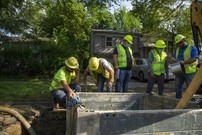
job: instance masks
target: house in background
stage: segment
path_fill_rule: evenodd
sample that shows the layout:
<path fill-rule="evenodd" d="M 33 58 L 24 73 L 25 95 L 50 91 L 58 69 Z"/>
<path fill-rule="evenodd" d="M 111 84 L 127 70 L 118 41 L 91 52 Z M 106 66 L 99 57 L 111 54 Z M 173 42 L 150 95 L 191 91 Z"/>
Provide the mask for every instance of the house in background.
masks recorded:
<path fill-rule="evenodd" d="M 133 55 L 136 57 L 140 57 L 140 50 L 142 45 L 142 41 L 141 40 L 143 35 L 141 34 L 130 32 L 125 32 L 112 30 L 108 30 L 92 29 L 91 34 L 91 43 L 90 54 L 91 56 L 95 56 L 101 58 L 105 58 L 111 62 L 112 62 L 112 57 L 114 49 L 116 45 L 116 44 L 121 43 L 124 37 L 124 36 L 129 34 L 133 36 L 133 43 L 131 47 L 133 51 Z"/>
<path fill-rule="evenodd" d="M 152 44 L 154 44 L 155 43 L 157 39 L 156 38 L 148 36 L 148 35 L 132 32 L 125 32 L 112 30 L 108 30 L 92 29 L 91 34 L 91 39 L 90 56 L 95 56 L 99 58 L 105 58 L 111 62 L 112 62 L 112 57 L 114 49 L 116 45 L 117 44 L 122 42 L 124 36 L 128 34 L 129 34 L 133 36 L 133 43 L 131 47 L 133 51 L 133 54 L 135 58 L 139 57 L 140 58 L 147 58 L 148 56 L 149 51 L 152 49 Z M 159 39 L 163 39 L 166 43 L 167 46 L 165 50 L 170 57 L 174 49 L 173 40 L 172 36 L 168 36 L 168 37 L 157 38 Z"/>

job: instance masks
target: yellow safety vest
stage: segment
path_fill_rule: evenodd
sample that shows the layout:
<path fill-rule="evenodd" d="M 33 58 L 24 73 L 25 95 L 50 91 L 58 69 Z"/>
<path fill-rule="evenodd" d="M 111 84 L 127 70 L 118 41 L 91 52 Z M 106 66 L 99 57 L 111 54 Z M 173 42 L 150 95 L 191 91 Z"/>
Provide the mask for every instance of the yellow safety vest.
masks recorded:
<path fill-rule="evenodd" d="M 100 63 L 100 62 L 102 59 L 101 57 L 99 60 L 99 66 L 97 70 L 92 70 L 94 71 L 90 70 L 89 66 L 88 68 L 91 76 L 94 82 L 97 84 L 97 80 L 98 74 L 102 74 L 105 78 L 109 79 L 109 75 L 110 75 L 108 71 L 105 69 L 104 68 Z M 113 67 L 111 63 L 109 63 L 112 68 L 113 70 Z M 114 82 L 114 78 L 113 77 L 111 81 Z"/>
<path fill-rule="evenodd" d="M 186 64 L 184 65 L 185 71 L 185 73 L 188 74 L 195 73 L 197 69 L 197 62 L 194 62 L 190 64 Z M 188 46 L 185 50 L 183 54 L 184 58 L 184 62 L 185 61 L 191 58 L 191 50 L 192 46 L 190 45 L 188 45 Z M 176 51 L 176 60 L 178 57 L 180 48 L 178 47 Z"/>
<path fill-rule="evenodd" d="M 161 55 L 156 51 L 158 50 L 154 50 L 150 51 L 152 52 L 154 59 L 152 63 L 152 68 L 155 75 L 159 75 L 163 73 L 165 73 L 165 63 L 167 55 L 164 51 L 161 53 Z"/>
<path fill-rule="evenodd" d="M 118 67 L 121 68 L 127 67 L 127 59 L 126 52 L 124 48 L 121 44 L 118 44 L 117 46 L 118 56 L 118 60 L 117 64 L 118 62 Z M 134 65 L 134 58 L 132 53 L 132 49 L 129 47 L 128 47 L 130 55 L 131 55 L 132 61 L 132 65 Z"/>

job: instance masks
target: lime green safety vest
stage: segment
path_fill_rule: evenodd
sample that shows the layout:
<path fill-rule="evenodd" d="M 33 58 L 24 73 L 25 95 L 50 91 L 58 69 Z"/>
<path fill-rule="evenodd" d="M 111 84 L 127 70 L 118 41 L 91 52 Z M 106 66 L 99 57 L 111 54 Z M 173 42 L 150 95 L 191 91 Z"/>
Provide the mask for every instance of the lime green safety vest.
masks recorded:
<path fill-rule="evenodd" d="M 121 68 L 127 67 L 127 59 L 126 52 L 124 48 L 121 44 L 119 44 L 117 45 L 118 57 L 118 67 Z M 132 65 L 134 65 L 134 58 L 132 54 L 132 51 L 130 47 L 128 47 L 130 55 L 131 55 L 132 61 Z"/>
<path fill-rule="evenodd" d="M 99 58 L 99 66 L 97 70 L 93 70 L 93 71 L 89 69 L 91 68 L 88 67 L 90 74 L 92 78 L 95 83 L 96 85 L 97 83 L 97 76 L 98 74 L 102 74 L 105 78 L 109 79 L 109 72 L 105 69 L 104 68 L 100 63 L 100 62 L 102 59 L 103 58 Z M 113 70 L 113 67 L 111 63 L 109 63 L 112 68 Z M 114 82 L 114 78 L 113 77 L 111 81 Z"/>
<path fill-rule="evenodd" d="M 194 62 L 190 64 L 186 64 L 184 65 L 185 71 L 185 73 L 188 74 L 195 73 L 197 69 L 197 62 Z M 185 61 L 191 58 L 191 50 L 192 46 L 190 45 L 188 45 L 188 46 L 185 50 L 183 54 L 184 58 L 184 62 Z M 177 60 L 178 57 L 180 48 L 178 47 L 176 51 L 176 56 L 175 56 Z"/>
<path fill-rule="evenodd" d="M 154 59 L 152 63 L 152 68 L 155 75 L 159 75 L 165 72 L 165 63 L 167 55 L 164 51 L 161 53 L 161 57 L 159 54 L 157 51 L 158 50 L 154 50 L 150 51 L 152 52 Z"/>
<path fill-rule="evenodd" d="M 76 74 L 75 71 L 71 72 L 67 72 L 65 68 L 66 67 L 61 67 L 63 68 L 60 68 L 54 76 L 54 78 L 51 83 L 51 85 L 49 89 L 50 91 L 58 89 L 63 88 L 63 87 L 60 82 L 61 80 L 65 80 L 69 85 L 71 82 L 71 80 L 76 78 Z"/>

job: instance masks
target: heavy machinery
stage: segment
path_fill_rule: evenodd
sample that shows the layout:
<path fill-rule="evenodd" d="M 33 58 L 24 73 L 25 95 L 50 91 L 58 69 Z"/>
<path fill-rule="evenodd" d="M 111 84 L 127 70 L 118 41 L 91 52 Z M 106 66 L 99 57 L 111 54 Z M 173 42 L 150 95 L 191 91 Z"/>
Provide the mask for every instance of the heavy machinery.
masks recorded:
<path fill-rule="evenodd" d="M 201 54 L 201 49 L 202 37 L 202 0 L 193 0 L 191 6 L 190 5 L 191 15 L 191 24 L 193 35 L 194 42 L 196 46 L 198 49 L 199 54 Z M 201 86 L 202 82 L 202 76 L 201 78 L 202 72 L 202 66 L 199 64 L 199 69 L 196 74 L 194 78 L 188 87 L 184 94 L 182 98 L 179 102 L 176 107 L 176 109 L 183 109 L 188 103 L 199 88 Z M 200 55 L 199 59 L 199 63 L 202 63 L 201 62 L 201 55 Z"/>

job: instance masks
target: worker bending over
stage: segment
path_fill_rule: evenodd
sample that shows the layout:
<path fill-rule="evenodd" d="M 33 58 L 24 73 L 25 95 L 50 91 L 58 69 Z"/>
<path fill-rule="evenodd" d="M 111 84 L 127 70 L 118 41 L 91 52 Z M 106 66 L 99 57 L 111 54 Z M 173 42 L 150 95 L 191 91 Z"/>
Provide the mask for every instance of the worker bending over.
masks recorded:
<path fill-rule="evenodd" d="M 112 64 L 105 59 L 103 58 L 91 57 L 89 61 L 89 64 L 84 73 L 84 77 L 83 80 L 85 85 L 87 82 L 87 75 L 90 74 L 94 82 L 98 88 L 98 92 L 103 92 L 105 81 L 106 83 L 106 91 L 111 93 L 114 80 L 114 70 Z"/>

